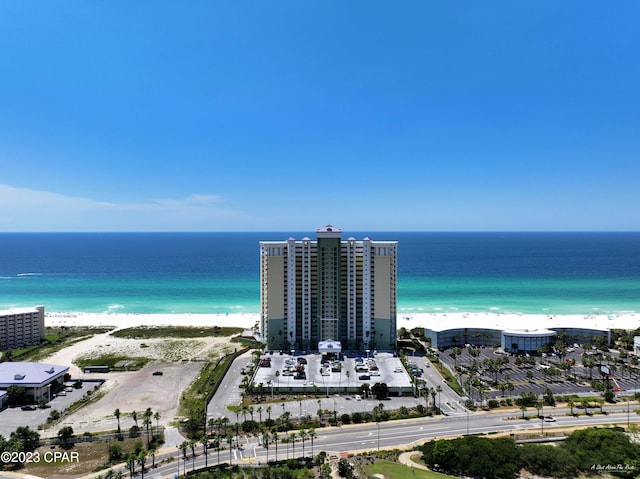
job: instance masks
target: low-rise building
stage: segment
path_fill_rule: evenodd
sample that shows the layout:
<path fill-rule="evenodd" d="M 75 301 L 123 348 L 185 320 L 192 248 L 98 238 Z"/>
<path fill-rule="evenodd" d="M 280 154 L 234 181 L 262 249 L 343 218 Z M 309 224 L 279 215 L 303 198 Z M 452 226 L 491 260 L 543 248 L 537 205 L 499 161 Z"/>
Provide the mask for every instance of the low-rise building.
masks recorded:
<path fill-rule="evenodd" d="M 65 377 L 70 368 L 65 366 L 31 362 L 4 362 L 0 364 L 0 390 L 7 391 L 10 387 L 15 386 L 24 388 L 26 396 L 32 399 L 35 403 L 43 397 L 50 401 L 51 390 L 55 391 L 59 389 L 63 386 Z"/>
<path fill-rule="evenodd" d="M 435 317 L 430 327 L 424 329 L 424 336 L 431 342 L 431 346 L 437 349 L 444 349 L 468 345 L 479 346 L 500 346 L 506 351 L 515 353 L 534 352 L 547 345 L 552 345 L 559 340 L 566 343 L 593 343 L 599 341 L 609 344 L 611 327 L 607 318 L 560 316 L 523 316 L 516 314 L 493 315 L 471 314 L 458 318 L 445 316 Z"/>
<path fill-rule="evenodd" d="M 45 338 L 45 323 L 44 325 L 45 309 L 44 305 L 31 308 L 19 308 L 0 311 L 0 351 L 29 346 L 41 343 Z"/>

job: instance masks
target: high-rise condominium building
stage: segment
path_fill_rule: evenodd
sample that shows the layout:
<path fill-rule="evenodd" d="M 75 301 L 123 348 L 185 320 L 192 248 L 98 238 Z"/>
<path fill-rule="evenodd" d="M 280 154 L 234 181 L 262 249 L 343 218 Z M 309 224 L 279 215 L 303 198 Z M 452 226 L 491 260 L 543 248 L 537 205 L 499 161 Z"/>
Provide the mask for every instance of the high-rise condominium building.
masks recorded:
<path fill-rule="evenodd" d="M 341 239 L 342 231 L 329 225 L 317 230 L 317 240 L 308 239 L 260 242 L 261 314 L 261 332 L 268 349 L 318 351 L 321 343 L 345 350 L 394 350 L 396 342 L 397 274 L 397 241 L 374 241 L 368 238 L 359 241 L 354 238 Z"/>

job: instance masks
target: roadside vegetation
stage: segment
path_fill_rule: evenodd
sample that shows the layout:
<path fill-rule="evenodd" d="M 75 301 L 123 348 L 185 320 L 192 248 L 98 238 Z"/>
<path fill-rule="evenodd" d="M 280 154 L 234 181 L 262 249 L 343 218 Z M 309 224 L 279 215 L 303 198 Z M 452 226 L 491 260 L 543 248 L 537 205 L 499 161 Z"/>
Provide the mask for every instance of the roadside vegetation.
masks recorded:
<path fill-rule="evenodd" d="M 604 473 L 614 473 L 618 477 L 630 478 L 637 477 L 637 473 L 640 468 L 640 445 L 631 441 L 622 428 L 590 428 L 573 432 L 562 442 L 556 445 L 532 444 L 524 444 L 517 448 L 512 438 L 502 438 L 492 439 L 476 436 L 466 436 L 456 439 L 431 441 L 420 447 L 424 462 L 431 468 L 448 474 L 501 479 L 514 479 L 523 470 L 535 475 L 544 477 L 565 478 L 577 477 L 581 475 L 600 475 Z"/>
<path fill-rule="evenodd" d="M 384 479 L 443 479 L 454 478 L 456 477 L 432 471 L 413 468 L 409 466 L 386 460 L 379 460 L 363 468 L 369 477 L 384 477 Z"/>
<path fill-rule="evenodd" d="M 180 395 L 179 414 L 185 417 L 187 424 L 187 430 L 192 436 L 202 432 L 204 428 L 204 422 L 203 418 L 206 410 L 207 401 L 212 397 L 219 384 L 233 361 L 243 351 L 225 355 L 219 358 L 217 362 L 207 362 L 202 369 L 197 377 L 185 391 Z"/>
<path fill-rule="evenodd" d="M 108 366 L 111 371 L 130 371 L 139 370 L 152 360 L 149 358 L 138 356 L 127 356 L 116 354 L 108 354 L 85 356 L 81 356 L 74 359 L 73 363 L 80 368 L 83 369 L 88 366 Z"/>

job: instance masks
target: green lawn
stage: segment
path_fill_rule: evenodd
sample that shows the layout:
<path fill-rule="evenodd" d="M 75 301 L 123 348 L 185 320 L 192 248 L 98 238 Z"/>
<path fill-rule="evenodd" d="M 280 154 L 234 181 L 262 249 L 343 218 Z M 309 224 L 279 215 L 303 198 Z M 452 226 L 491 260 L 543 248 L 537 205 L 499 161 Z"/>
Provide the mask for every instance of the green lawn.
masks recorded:
<path fill-rule="evenodd" d="M 454 477 L 434 472 L 411 467 L 404 465 L 387 461 L 377 461 L 376 463 L 369 465 L 364 468 L 368 475 L 378 474 L 382 474 L 385 479 L 408 479 L 412 478 L 421 479 L 441 479 L 452 478 Z"/>

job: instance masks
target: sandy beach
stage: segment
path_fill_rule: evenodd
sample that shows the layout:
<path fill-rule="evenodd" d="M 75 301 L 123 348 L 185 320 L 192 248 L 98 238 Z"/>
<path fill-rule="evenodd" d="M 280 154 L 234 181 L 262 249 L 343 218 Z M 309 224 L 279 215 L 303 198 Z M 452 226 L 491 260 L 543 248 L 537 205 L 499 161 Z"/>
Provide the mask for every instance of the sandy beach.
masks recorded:
<path fill-rule="evenodd" d="M 505 313 L 470 313 L 460 312 L 438 313 L 424 313 L 399 314 L 397 318 L 397 329 L 403 327 L 409 329 L 421 327 L 439 330 L 450 328 L 480 327 L 521 330 L 530 330 L 557 327 L 575 327 L 599 329 L 634 329 L 640 327 L 640 314 L 632 312 L 626 313 L 590 315 L 561 315 Z M 46 313 L 45 326 L 112 326 L 119 328 L 138 326 L 184 326 L 203 327 L 207 326 L 236 327 L 251 329 L 259 325 L 260 317 L 259 313 L 221 314 L 144 314 L 88 313 L 76 312 L 78 313 Z"/>
<path fill-rule="evenodd" d="M 236 314 L 132 314 L 110 313 L 92 313 L 76 312 L 52 313 L 46 312 L 45 317 L 45 323 L 46 327 L 63 326 L 113 326 L 118 329 L 139 326 L 181 326 L 204 327 L 210 326 L 231 327 L 239 327 L 245 329 L 250 329 L 259 324 L 260 314 L 246 314 L 242 313 Z"/>

